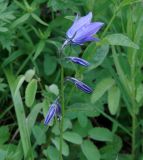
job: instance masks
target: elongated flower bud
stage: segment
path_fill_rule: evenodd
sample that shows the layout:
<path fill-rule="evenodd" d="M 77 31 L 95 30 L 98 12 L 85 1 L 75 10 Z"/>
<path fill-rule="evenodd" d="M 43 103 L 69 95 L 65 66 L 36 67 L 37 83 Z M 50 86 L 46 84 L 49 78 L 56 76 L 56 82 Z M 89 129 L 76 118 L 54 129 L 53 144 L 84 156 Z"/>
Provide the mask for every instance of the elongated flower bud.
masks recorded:
<path fill-rule="evenodd" d="M 88 86 L 84 83 L 80 81 L 75 78 L 71 77 L 68 77 L 65 79 L 75 84 L 77 88 L 78 88 L 84 92 L 87 93 L 91 93 L 93 90 Z"/>
<path fill-rule="evenodd" d="M 69 56 L 71 57 L 67 57 L 65 58 L 75 63 L 86 67 L 89 66 L 89 62 L 81 58 L 75 57 L 73 57 Z"/>
<path fill-rule="evenodd" d="M 61 118 L 61 106 L 57 101 L 56 105 L 57 103 L 56 111 L 56 115 L 58 120 L 61 120 L 62 116 Z"/>

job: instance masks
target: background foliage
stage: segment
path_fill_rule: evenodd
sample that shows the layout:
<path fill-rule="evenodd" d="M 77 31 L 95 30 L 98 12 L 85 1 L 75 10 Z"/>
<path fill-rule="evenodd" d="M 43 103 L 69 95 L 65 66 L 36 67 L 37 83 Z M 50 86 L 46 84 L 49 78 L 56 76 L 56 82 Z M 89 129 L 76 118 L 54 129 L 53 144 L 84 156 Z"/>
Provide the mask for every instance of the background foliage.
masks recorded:
<path fill-rule="evenodd" d="M 134 0 L 74 0 L 70 1 L 66 0 L 21 0 L 0 0 L 0 65 L 1 69 L 0 76 L 0 143 L 0 160 L 20 160 L 24 159 L 29 160 L 37 159 L 44 160 L 48 159 L 53 160 L 58 160 L 59 138 L 59 123 L 56 119 L 50 127 L 43 125 L 43 119 L 47 112 L 49 106 L 59 93 L 60 72 L 58 56 L 59 50 L 65 38 L 65 33 L 72 23 L 76 12 L 82 16 L 92 11 L 94 16 L 92 21 L 100 21 L 106 23 L 98 35 L 101 40 L 97 43 L 92 42 L 83 46 L 69 46 L 63 51 L 67 55 L 78 55 L 89 61 L 91 65 L 86 71 L 80 67 L 75 66 L 68 63 L 64 63 L 65 75 L 74 75 L 82 80 L 92 87 L 94 91 L 92 95 L 88 95 L 79 91 L 69 83 L 65 90 L 66 117 L 64 121 L 63 148 L 63 159 L 68 160 L 135 160 L 143 160 L 143 141 L 142 137 L 143 127 L 142 111 L 143 99 L 143 77 L 142 73 L 143 59 L 143 49 L 142 45 L 143 41 L 143 2 Z"/>

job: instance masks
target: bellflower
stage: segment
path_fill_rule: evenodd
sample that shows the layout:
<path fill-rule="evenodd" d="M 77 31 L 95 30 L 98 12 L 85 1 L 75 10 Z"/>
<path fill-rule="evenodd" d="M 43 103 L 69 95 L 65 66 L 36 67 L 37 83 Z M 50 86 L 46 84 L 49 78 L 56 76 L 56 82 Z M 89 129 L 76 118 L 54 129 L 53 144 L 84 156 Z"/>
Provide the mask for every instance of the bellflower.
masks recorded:
<path fill-rule="evenodd" d="M 76 17 L 73 24 L 68 30 L 66 34 L 67 36 L 67 40 L 64 42 L 63 47 L 68 44 L 70 43 L 80 45 L 84 44 L 85 42 L 92 41 L 98 41 L 98 39 L 93 37 L 93 35 L 94 35 L 100 30 L 103 25 L 103 23 L 101 22 L 91 22 L 92 16 L 92 12 L 89 12 L 86 16 L 79 18 L 78 15 Z"/>
<path fill-rule="evenodd" d="M 51 122 L 54 117 L 57 116 L 58 119 L 61 119 L 61 106 L 58 101 L 59 100 L 55 100 L 55 101 L 50 107 L 45 118 L 44 124 L 47 125 Z"/>
<path fill-rule="evenodd" d="M 76 79 L 77 78 L 70 77 L 68 77 L 65 79 L 75 84 L 77 88 L 78 88 L 86 93 L 91 93 L 93 90 L 88 86 L 82 82 Z"/>
<path fill-rule="evenodd" d="M 73 62 L 86 67 L 89 66 L 89 62 L 81 58 L 75 57 L 73 57 L 69 56 L 71 57 L 67 57 L 65 58 Z"/>

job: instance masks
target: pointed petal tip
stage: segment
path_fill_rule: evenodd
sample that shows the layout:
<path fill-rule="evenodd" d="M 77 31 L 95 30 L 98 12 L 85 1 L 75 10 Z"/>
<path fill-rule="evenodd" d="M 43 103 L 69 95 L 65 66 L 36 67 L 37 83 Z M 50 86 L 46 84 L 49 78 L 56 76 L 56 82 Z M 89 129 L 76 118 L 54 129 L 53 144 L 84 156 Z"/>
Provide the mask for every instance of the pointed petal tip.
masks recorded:
<path fill-rule="evenodd" d="M 90 12 L 87 14 L 88 18 L 89 16 L 91 20 L 92 19 L 92 15 L 93 17 L 92 12 Z"/>

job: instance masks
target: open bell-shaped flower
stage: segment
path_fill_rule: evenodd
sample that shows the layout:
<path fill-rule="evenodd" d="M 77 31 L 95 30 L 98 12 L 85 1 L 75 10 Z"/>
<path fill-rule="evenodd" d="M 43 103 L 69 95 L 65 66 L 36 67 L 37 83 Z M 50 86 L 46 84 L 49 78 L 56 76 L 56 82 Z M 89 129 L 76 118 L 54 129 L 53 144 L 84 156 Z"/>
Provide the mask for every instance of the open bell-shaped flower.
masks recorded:
<path fill-rule="evenodd" d="M 92 41 L 98 41 L 99 39 L 92 36 L 94 35 L 100 30 L 104 23 L 100 22 L 91 22 L 92 16 L 92 12 L 89 12 L 86 16 L 79 18 L 78 15 L 76 17 L 73 24 L 68 30 L 66 34 L 67 36 L 67 40 L 64 42 L 63 47 L 68 44 L 71 43 L 81 45 L 85 43 L 85 42 Z"/>
<path fill-rule="evenodd" d="M 88 86 L 84 83 L 80 81 L 75 78 L 71 77 L 68 77 L 65 79 L 75 84 L 77 88 L 78 88 L 84 92 L 87 93 L 92 93 L 93 90 Z"/>
<path fill-rule="evenodd" d="M 54 102 L 50 107 L 45 118 L 44 123 L 46 125 L 48 125 L 52 120 L 56 115 L 57 117 L 60 121 L 61 117 L 61 106 L 58 101 L 59 100 L 55 100 Z"/>
<path fill-rule="evenodd" d="M 81 58 L 75 57 L 69 56 L 71 57 L 67 57 L 65 58 L 75 63 L 86 67 L 89 66 L 89 62 Z"/>

